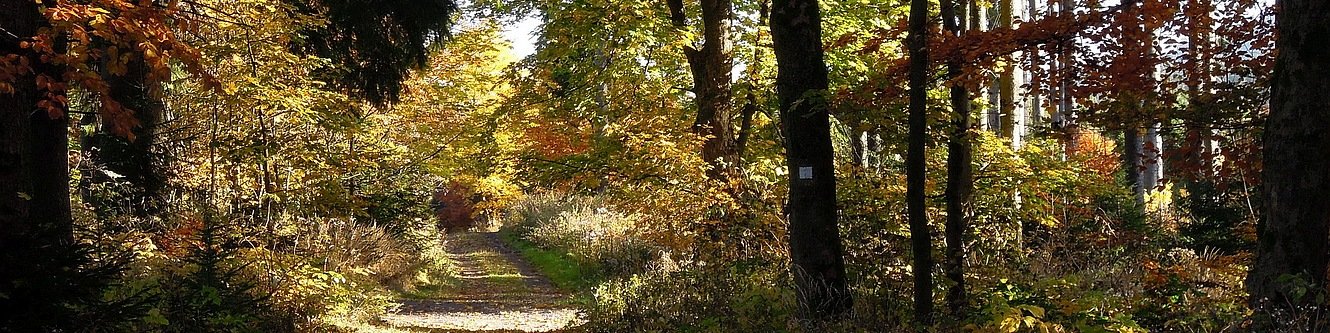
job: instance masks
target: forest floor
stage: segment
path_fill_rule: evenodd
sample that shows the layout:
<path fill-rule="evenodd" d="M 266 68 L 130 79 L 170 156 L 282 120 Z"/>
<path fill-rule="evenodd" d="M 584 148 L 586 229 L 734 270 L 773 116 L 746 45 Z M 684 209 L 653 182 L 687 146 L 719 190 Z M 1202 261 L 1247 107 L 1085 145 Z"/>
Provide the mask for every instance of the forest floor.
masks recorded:
<path fill-rule="evenodd" d="M 557 288 L 545 277 L 540 275 L 528 262 L 502 242 L 497 233 L 478 231 L 453 233 L 446 236 L 446 248 L 457 270 L 457 281 L 431 294 L 429 298 L 399 300 L 402 306 L 382 318 L 384 324 L 401 329 L 430 332 L 549 332 L 560 331 L 579 322 L 578 312 L 570 303 L 570 296 Z"/>

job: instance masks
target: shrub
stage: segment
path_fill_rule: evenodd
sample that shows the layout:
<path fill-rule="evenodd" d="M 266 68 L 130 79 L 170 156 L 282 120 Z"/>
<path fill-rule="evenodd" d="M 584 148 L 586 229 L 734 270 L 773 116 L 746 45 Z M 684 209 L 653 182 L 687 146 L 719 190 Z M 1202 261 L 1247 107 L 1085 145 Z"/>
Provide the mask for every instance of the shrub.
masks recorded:
<path fill-rule="evenodd" d="M 81 242 L 69 244 L 52 244 L 44 241 L 52 238 L 28 235 L 32 237 L 17 237 L 8 242 L 0 242 L 0 280 L 0 332 L 131 332 L 134 324 L 147 314 L 151 296 L 140 290 L 116 294 L 117 284 L 130 264 L 129 256 L 117 248 Z"/>
<path fill-rule="evenodd" d="M 567 198 L 548 195 L 532 196 L 510 210 L 505 228 L 540 247 L 564 251 L 580 263 L 608 276 L 621 276 L 643 271 L 658 251 L 659 247 L 643 239 L 637 228 L 637 218 L 610 209 L 594 199 L 573 197 Z"/>
<path fill-rule="evenodd" d="M 430 205 L 440 228 L 448 231 L 461 230 L 475 225 L 476 204 L 480 201 L 480 194 L 476 192 L 470 187 L 457 182 L 452 182 L 446 187 L 438 190 L 433 193 Z"/>
<path fill-rule="evenodd" d="M 365 285 L 378 285 L 394 290 L 410 292 L 419 284 L 429 284 L 442 279 L 451 269 L 444 247 L 442 233 L 434 222 L 423 218 L 405 218 L 385 225 L 375 222 L 354 222 L 338 218 L 311 218 L 284 222 L 290 225 L 285 238 L 286 245 L 278 248 L 279 255 L 293 255 L 302 259 L 301 264 L 311 265 L 321 270 L 340 273 Z M 287 267 L 299 267 L 295 263 Z"/>
<path fill-rule="evenodd" d="M 648 272 L 606 282 L 596 288 L 586 310 L 588 323 L 584 328 L 590 332 L 780 332 L 789 330 L 794 307 L 794 297 L 781 273 L 764 270 L 746 272 L 737 268 L 721 266 L 709 267 L 691 265 L 682 269 L 655 269 Z"/>

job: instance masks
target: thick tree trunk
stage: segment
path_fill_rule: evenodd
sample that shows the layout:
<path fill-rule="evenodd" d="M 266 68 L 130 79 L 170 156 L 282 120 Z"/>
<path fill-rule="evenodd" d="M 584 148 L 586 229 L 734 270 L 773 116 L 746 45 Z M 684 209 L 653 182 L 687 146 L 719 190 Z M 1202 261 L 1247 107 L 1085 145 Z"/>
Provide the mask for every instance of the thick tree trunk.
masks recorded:
<path fill-rule="evenodd" d="M 134 112 L 139 124 L 133 131 L 135 137 L 127 138 L 125 163 L 118 168 L 110 169 L 122 173 L 134 185 L 137 197 L 129 203 L 133 215 L 142 218 L 157 213 L 161 206 L 161 195 L 164 179 L 157 167 L 156 158 L 152 149 L 156 141 L 156 130 L 162 113 L 163 103 L 153 95 L 157 88 L 148 83 L 149 68 L 143 62 L 135 62 L 130 64 L 129 73 L 118 80 L 118 84 L 112 87 L 112 96 Z"/>
<path fill-rule="evenodd" d="M 704 138 L 701 156 L 709 165 L 708 176 L 716 180 L 727 181 L 736 170 L 739 152 L 737 141 L 732 122 L 733 114 L 733 105 L 731 93 L 731 75 L 733 64 L 730 55 L 730 39 L 729 22 L 733 14 L 732 0 L 700 0 L 703 29 L 703 44 L 701 50 L 685 47 L 685 57 L 689 64 L 693 80 L 693 91 L 696 96 L 697 112 L 693 132 Z M 670 7 L 672 24 L 678 29 L 687 29 L 687 22 L 682 0 L 671 0 L 666 3 Z"/>
<path fill-rule="evenodd" d="M 737 144 L 732 123 L 733 111 L 731 93 L 731 74 L 733 67 L 730 51 L 730 33 L 728 25 L 732 16 L 733 6 L 731 0 L 701 0 L 704 38 L 704 45 L 700 53 L 701 62 L 705 69 L 705 81 L 694 79 L 702 85 L 697 87 L 698 105 L 698 116 L 694 125 L 694 132 L 707 137 L 704 143 L 702 158 L 711 164 L 710 175 L 713 179 L 725 181 L 734 173 L 739 162 Z"/>
<path fill-rule="evenodd" d="M 969 93 L 964 85 L 957 83 L 950 86 L 950 100 L 953 113 L 953 129 L 948 141 L 947 184 L 945 195 L 947 202 L 947 219 L 945 232 L 946 254 L 944 265 L 945 276 L 953 284 L 947 295 L 948 310 L 954 315 L 960 315 L 968 302 L 965 287 L 964 273 L 965 243 L 964 238 L 970 219 L 973 182 L 971 163 L 971 147 L 969 131 L 972 124 Z M 954 36 L 960 36 L 964 31 L 961 24 L 963 16 L 958 15 L 957 9 L 965 10 L 967 1 L 961 0 L 944 0 L 941 13 L 947 30 Z M 949 60 L 947 65 L 949 79 L 957 79 L 962 74 L 963 66 L 959 61 Z M 976 7 L 971 2 L 972 16 L 977 14 Z"/>
<path fill-rule="evenodd" d="M 1142 135 L 1142 127 L 1152 126 L 1154 122 L 1131 121 L 1124 127 L 1124 156 L 1127 178 L 1137 204 L 1143 210 L 1148 189 L 1152 186 L 1146 181 L 1150 162 L 1146 142 L 1151 137 Z M 1120 38 L 1124 43 L 1124 53 L 1119 60 L 1130 63 L 1153 63 L 1153 30 L 1145 23 L 1143 9 L 1136 2 L 1126 2 L 1130 6 L 1123 14 L 1123 30 Z M 1130 101 L 1133 114 L 1143 115 L 1150 111 L 1155 103 L 1154 79 L 1155 75 L 1154 65 L 1137 67 L 1137 72 L 1130 74 L 1135 76 L 1132 82 L 1141 82 L 1140 87 L 1133 87 L 1123 92 L 1119 99 Z"/>
<path fill-rule="evenodd" d="M 0 92 L 0 248 L 17 240 L 36 240 L 39 245 L 72 241 L 69 193 L 67 116 L 63 114 L 54 116 L 37 106 L 44 92 L 37 88 L 34 75 L 19 75 L 11 84 L 13 89 L 11 93 Z M 36 74 L 57 79 L 61 77 L 57 68 L 51 65 L 39 64 L 38 57 L 28 49 L 20 48 L 14 37 L 25 38 L 33 35 L 46 22 L 38 10 L 38 3 L 25 0 L 0 0 L 0 22 L 4 22 L 8 34 L 0 34 L 0 55 L 15 54 L 28 58 Z"/>
<path fill-rule="evenodd" d="M 836 184 L 830 122 L 825 93 L 828 86 L 828 76 L 821 44 L 821 20 L 817 0 L 777 0 L 772 2 L 770 24 L 774 52 L 778 66 L 777 87 L 781 110 L 781 120 L 786 130 L 786 156 L 789 173 L 789 195 L 788 200 L 790 253 L 801 306 L 811 318 L 827 318 L 844 314 L 851 305 L 846 279 L 841 242 L 837 227 Z"/>
<path fill-rule="evenodd" d="M 1330 93 L 1330 26 L 1330 2 L 1319 0 L 1280 0 L 1276 25 L 1279 32 L 1276 46 L 1278 53 L 1273 74 L 1271 107 L 1264 134 L 1262 189 L 1264 200 L 1263 218 L 1259 227 L 1256 259 L 1246 280 L 1251 302 L 1259 311 L 1269 311 L 1280 307 L 1310 305 L 1317 297 L 1310 296 L 1325 292 L 1330 246 L 1330 179 Z M 1291 289 L 1304 286 L 1310 295 L 1296 300 Z M 1293 283 L 1289 276 L 1302 281 Z"/>
<path fill-rule="evenodd" d="M 914 292 L 914 318 L 919 325 L 931 325 L 933 316 L 932 248 L 926 210 L 926 168 L 927 118 L 928 60 L 927 40 L 928 26 L 928 0 L 911 0 L 909 22 L 909 31 L 906 42 L 910 59 L 908 76 L 909 94 L 907 153 L 905 162 L 907 184 L 906 201 L 913 256 Z"/>

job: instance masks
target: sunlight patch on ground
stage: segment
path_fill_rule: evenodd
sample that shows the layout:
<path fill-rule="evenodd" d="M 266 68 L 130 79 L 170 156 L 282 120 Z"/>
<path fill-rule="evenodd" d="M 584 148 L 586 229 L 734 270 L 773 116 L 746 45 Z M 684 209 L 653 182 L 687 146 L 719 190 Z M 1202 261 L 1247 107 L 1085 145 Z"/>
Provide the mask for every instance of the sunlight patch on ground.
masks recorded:
<path fill-rule="evenodd" d="M 466 311 L 400 314 L 391 314 L 381 318 L 391 326 L 474 331 L 505 330 L 512 330 L 528 332 L 545 332 L 558 330 L 579 324 L 577 311 L 572 309 L 519 309 L 515 310 L 489 311 Z"/>
<path fill-rule="evenodd" d="M 556 288 L 545 277 L 541 276 L 515 252 L 508 250 L 494 233 L 478 232 L 465 232 L 448 235 L 447 250 L 457 270 L 449 284 L 429 291 L 429 297 L 401 299 L 399 308 L 380 318 L 387 328 L 413 332 L 545 332 L 556 331 L 583 324 L 576 309 L 568 303 L 569 296 Z"/>

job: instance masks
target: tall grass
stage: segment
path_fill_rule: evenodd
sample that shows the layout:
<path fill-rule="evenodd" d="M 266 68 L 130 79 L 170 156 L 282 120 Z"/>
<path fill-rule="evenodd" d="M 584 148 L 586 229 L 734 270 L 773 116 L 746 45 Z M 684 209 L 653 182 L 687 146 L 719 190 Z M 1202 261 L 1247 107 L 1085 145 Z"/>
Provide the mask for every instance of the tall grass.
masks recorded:
<path fill-rule="evenodd" d="M 659 252 L 659 247 L 644 240 L 637 227 L 638 217 L 615 211 L 596 198 L 547 194 L 532 196 L 512 206 L 506 213 L 502 230 L 543 249 L 562 251 L 580 265 L 602 276 L 616 276 L 642 272 Z"/>

